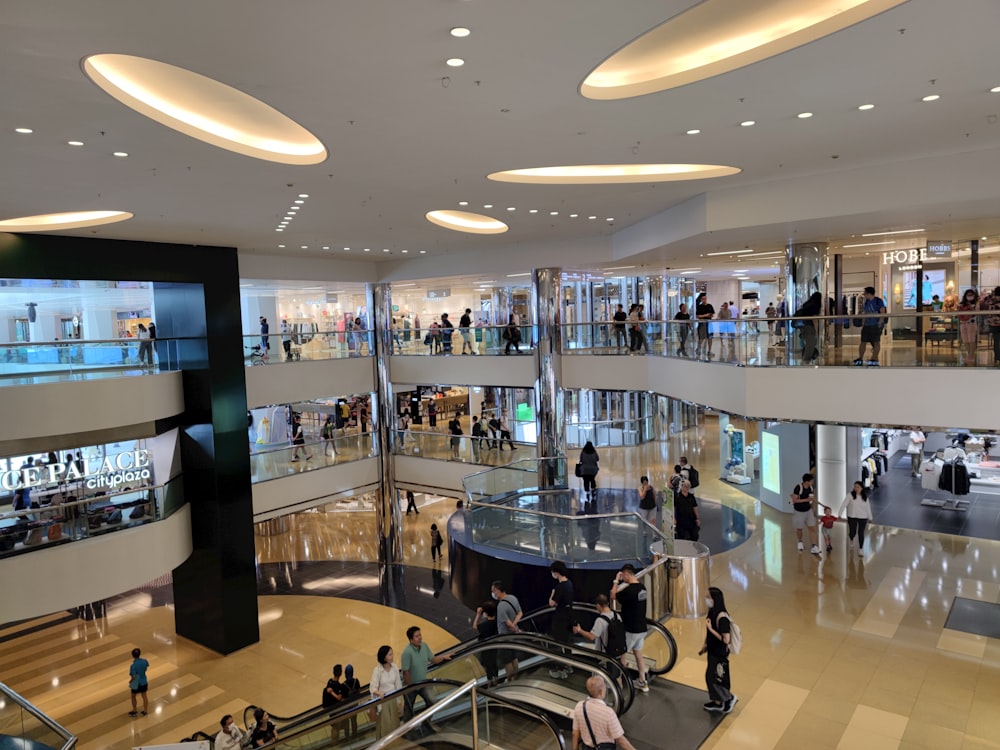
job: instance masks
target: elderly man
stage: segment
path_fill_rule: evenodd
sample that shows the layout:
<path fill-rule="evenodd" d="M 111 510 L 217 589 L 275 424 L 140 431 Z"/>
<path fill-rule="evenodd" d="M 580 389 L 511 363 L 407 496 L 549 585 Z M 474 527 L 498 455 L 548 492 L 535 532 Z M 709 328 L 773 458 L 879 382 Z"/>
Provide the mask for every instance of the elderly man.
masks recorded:
<path fill-rule="evenodd" d="M 574 710 L 572 728 L 572 750 L 593 750 L 597 748 L 604 750 L 609 745 L 615 744 L 622 750 L 636 750 L 624 735 L 624 731 L 616 714 L 604 701 L 606 689 L 603 679 L 597 676 L 588 678 L 586 685 L 589 698 L 576 704 Z"/>

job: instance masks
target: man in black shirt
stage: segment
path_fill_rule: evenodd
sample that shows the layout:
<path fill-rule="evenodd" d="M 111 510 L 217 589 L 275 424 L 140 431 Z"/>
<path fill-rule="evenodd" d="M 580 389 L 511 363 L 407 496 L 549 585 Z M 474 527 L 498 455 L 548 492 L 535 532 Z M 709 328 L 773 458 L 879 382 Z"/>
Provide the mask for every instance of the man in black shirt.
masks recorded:
<path fill-rule="evenodd" d="M 637 580 L 634 566 L 626 563 L 615 577 L 610 596 L 612 602 L 616 600 L 621 604 L 621 611 L 626 633 L 626 648 L 634 654 L 639 677 L 634 686 L 643 692 L 649 692 L 646 673 L 646 666 L 642 656 L 642 649 L 647 631 L 646 616 L 647 594 L 645 586 Z"/>
<path fill-rule="evenodd" d="M 816 515 L 813 508 L 817 501 L 814 492 L 813 482 L 814 478 L 810 472 L 802 475 L 802 482 L 796 485 L 793 490 L 791 498 L 793 505 L 793 525 L 796 531 L 798 552 L 804 549 L 803 538 L 803 528 L 807 528 L 809 533 L 812 554 L 821 554 L 818 544 Z"/>
<path fill-rule="evenodd" d="M 712 335 L 709 322 L 715 315 L 715 310 L 713 306 L 708 303 L 707 293 L 703 292 L 697 296 L 695 311 L 698 322 L 697 329 L 697 335 L 696 358 L 701 356 L 703 350 L 707 359 L 711 359 Z"/>
<path fill-rule="evenodd" d="M 623 308 L 623 304 L 618 304 L 615 312 L 613 316 L 616 342 L 617 348 L 621 351 L 624 347 L 626 336 L 626 322 L 628 317 Z"/>
<path fill-rule="evenodd" d="M 462 354 L 476 354 L 472 345 L 470 328 L 472 323 L 471 318 L 471 308 L 466 308 L 464 313 L 461 317 L 459 326 L 462 339 Z M 468 347 L 468 353 L 466 350 Z"/>

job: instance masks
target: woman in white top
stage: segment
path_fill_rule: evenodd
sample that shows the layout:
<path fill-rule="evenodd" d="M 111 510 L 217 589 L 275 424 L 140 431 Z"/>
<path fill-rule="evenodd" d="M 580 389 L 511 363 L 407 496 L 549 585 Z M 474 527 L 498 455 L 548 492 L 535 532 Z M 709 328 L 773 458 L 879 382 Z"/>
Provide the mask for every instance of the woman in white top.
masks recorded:
<path fill-rule="evenodd" d="M 388 693 L 402 689 L 401 675 L 398 668 L 393 663 L 393 651 L 391 646 L 384 645 L 379 648 L 377 656 L 378 664 L 374 669 L 370 683 L 370 690 L 373 697 L 380 698 Z M 382 702 L 378 708 L 376 737 L 380 738 L 387 735 L 399 726 L 399 700 L 395 699 Z"/>
<path fill-rule="evenodd" d="M 857 534 L 859 551 L 863 549 L 866 526 L 873 518 L 867 492 L 860 481 L 856 481 L 851 492 L 847 496 L 845 500 L 845 508 L 848 524 L 849 538 L 852 543 Z"/>

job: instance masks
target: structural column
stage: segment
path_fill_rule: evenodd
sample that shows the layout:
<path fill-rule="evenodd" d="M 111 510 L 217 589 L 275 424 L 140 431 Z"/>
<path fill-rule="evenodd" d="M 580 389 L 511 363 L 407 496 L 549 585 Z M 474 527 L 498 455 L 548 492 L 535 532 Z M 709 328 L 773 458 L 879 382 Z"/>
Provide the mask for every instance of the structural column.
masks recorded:
<path fill-rule="evenodd" d="M 816 495 L 821 503 L 830 507 L 834 514 L 838 514 L 848 490 L 847 483 L 847 440 L 846 427 L 839 425 L 816 424 L 816 460 L 817 466 Z"/>
<path fill-rule="evenodd" d="M 533 276 L 537 308 L 536 315 L 538 331 L 537 359 L 538 377 L 535 386 L 538 430 L 537 449 L 539 457 L 557 457 L 565 455 L 565 423 L 562 411 L 561 386 L 561 338 L 560 291 L 561 271 L 556 268 L 534 269 Z M 540 486 L 551 486 L 556 485 L 559 472 L 547 472 L 539 471 Z"/>
<path fill-rule="evenodd" d="M 805 243 L 789 245 L 787 249 L 787 273 L 786 296 L 789 317 L 815 292 L 826 294 L 825 280 L 827 243 Z M 822 309 L 826 310 L 825 301 Z"/>
<path fill-rule="evenodd" d="M 396 405 L 388 365 L 389 356 L 392 351 L 391 329 L 392 311 L 391 284 L 382 283 L 370 287 L 372 318 L 376 391 L 372 414 L 375 421 L 373 428 L 374 447 L 380 460 L 381 480 L 378 501 L 375 505 L 379 556 L 383 572 L 385 565 L 402 562 L 401 522 L 394 471 L 394 451 L 396 436 Z"/>

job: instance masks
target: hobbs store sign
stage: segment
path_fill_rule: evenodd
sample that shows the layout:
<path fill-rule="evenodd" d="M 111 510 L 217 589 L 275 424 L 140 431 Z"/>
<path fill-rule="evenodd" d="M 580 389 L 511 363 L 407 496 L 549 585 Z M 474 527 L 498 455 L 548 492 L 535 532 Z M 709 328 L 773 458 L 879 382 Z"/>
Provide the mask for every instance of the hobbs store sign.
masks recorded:
<path fill-rule="evenodd" d="M 45 466 L 25 467 L 19 470 L 0 473 L 0 487 L 6 490 L 12 490 L 56 483 L 62 481 L 69 482 L 84 481 L 87 489 L 115 488 L 125 483 L 142 481 L 150 479 L 151 473 L 149 466 L 150 458 L 146 449 L 122 453 L 102 459 L 85 459 L 82 472 L 75 462 L 69 464 L 55 463 Z"/>
<path fill-rule="evenodd" d="M 927 260 L 927 255 L 926 248 L 892 251 L 883 253 L 883 264 L 889 265 L 912 264 L 916 264 L 921 263 Z"/>

